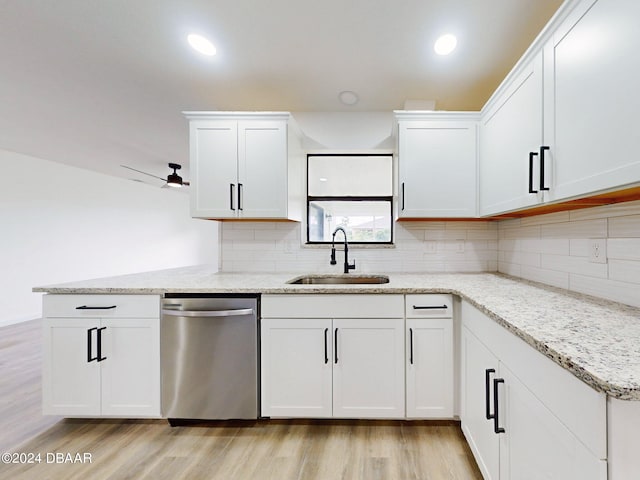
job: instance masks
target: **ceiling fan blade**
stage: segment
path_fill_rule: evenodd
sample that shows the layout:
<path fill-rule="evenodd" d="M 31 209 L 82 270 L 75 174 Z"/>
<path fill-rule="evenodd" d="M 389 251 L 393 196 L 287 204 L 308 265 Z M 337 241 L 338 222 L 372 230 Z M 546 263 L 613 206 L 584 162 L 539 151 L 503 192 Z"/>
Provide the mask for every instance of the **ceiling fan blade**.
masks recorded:
<path fill-rule="evenodd" d="M 142 171 L 136 169 L 125 165 L 119 165 L 122 167 L 139 173 L 156 178 L 166 182 L 166 178 L 161 177 Z"/>

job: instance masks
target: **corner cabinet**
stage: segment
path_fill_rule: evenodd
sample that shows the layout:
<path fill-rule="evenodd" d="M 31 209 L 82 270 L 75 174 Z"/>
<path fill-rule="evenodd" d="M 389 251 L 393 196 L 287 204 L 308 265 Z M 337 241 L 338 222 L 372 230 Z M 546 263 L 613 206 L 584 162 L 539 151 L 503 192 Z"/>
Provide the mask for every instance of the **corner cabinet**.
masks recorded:
<path fill-rule="evenodd" d="M 183 112 L 189 120 L 190 142 L 191 199 L 191 217 L 218 219 L 278 219 L 301 220 L 302 208 L 303 158 L 300 133 L 290 114 L 285 112 Z"/>
<path fill-rule="evenodd" d="M 607 480 L 607 417 L 606 396 L 592 389 L 510 333 L 463 300 L 462 309 L 461 357 L 461 418 L 463 431 L 485 480 L 517 480 L 525 478 Z"/>
<path fill-rule="evenodd" d="M 404 310 L 403 295 L 263 295 L 261 307 L 261 414 L 267 417 L 404 418 Z"/>
<path fill-rule="evenodd" d="M 479 117 L 477 113 L 456 113 L 395 111 L 397 127 L 399 176 L 398 187 L 398 218 L 472 218 L 477 216 L 477 129 Z"/>
<path fill-rule="evenodd" d="M 49 294 L 43 297 L 43 341 L 44 345 L 43 366 L 43 414 L 48 415 L 60 415 L 68 417 L 160 417 L 160 372 L 159 297 L 154 295 L 57 295 Z"/>
<path fill-rule="evenodd" d="M 545 142 L 550 148 L 550 189 L 547 196 L 550 201 L 566 199 L 589 193 L 629 186 L 640 182 L 640 137 L 637 133 L 637 113 L 640 108 L 640 98 L 636 92 L 640 81 L 640 61 L 637 50 L 640 38 L 637 20 L 640 16 L 640 3 L 636 0 L 580 0 L 554 32 L 544 48 L 545 86 Z"/>

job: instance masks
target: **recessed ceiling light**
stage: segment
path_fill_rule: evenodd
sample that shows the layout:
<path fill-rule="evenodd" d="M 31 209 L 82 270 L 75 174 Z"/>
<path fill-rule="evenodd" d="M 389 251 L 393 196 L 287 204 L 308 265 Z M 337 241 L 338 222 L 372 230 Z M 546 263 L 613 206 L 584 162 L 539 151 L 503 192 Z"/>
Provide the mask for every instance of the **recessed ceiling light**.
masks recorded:
<path fill-rule="evenodd" d="M 434 51 L 439 55 L 448 55 L 456 48 L 457 44 L 457 39 L 454 35 L 450 34 L 446 34 L 439 37 L 435 43 L 434 47 Z"/>
<path fill-rule="evenodd" d="M 359 99 L 358 95 L 355 92 L 351 91 L 341 91 L 338 96 L 341 103 L 345 105 L 352 106 L 358 103 Z"/>
<path fill-rule="evenodd" d="M 204 55 L 210 56 L 214 56 L 216 53 L 216 49 L 214 45 L 206 38 L 200 35 L 194 34 L 189 34 L 187 39 L 192 48 Z"/>
<path fill-rule="evenodd" d="M 320 177 L 319 180 L 321 182 L 327 182 L 327 178 L 323 177 Z"/>

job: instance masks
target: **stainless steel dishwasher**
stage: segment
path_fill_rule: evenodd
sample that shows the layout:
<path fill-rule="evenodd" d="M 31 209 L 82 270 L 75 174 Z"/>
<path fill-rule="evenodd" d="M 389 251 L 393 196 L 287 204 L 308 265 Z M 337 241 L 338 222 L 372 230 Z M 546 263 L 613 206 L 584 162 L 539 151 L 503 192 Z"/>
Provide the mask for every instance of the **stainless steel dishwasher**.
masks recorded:
<path fill-rule="evenodd" d="M 166 294 L 162 304 L 161 337 L 162 406 L 163 414 L 173 426 L 181 419 L 256 419 L 259 414 L 258 381 L 258 334 L 259 300 L 256 296 L 212 296 L 197 294 Z"/>

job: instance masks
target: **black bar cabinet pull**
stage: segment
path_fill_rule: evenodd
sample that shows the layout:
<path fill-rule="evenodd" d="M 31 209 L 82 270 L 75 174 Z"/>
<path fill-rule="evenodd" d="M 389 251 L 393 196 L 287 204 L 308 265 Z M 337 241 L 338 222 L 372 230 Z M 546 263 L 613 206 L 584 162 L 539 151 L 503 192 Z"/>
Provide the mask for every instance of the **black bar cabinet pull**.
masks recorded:
<path fill-rule="evenodd" d="M 494 431 L 496 434 L 505 433 L 505 429 L 499 426 L 499 403 L 498 386 L 500 383 L 504 383 L 504 379 L 500 378 L 493 379 L 494 410 L 493 418 L 494 422 Z"/>
<path fill-rule="evenodd" d="M 404 212 L 405 206 L 405 184 L 406 183 L 402 182 L 401 189 L 401 206 L 402 204 L 401 210 L 403 210 Z"/>
<path fill-rule="evenodd" d="M 230 209 L 234 211 L 235 211 L 234 202 L 235 184 L 231 183 L 230 186 Z"/>
<path fill-rule="evenodd" d="M 106 306 L 91 306 L 84 305 L 76 307 L 77 310 L 104 310 L 113 309 L 117 307 L 116 305 Z"/>
<path fill-rule="evenodd" d="M 328 355 L 328 328 L 325 328 L 324 333 L 324 348 L 325 362 L 323 363 L 327 364 L 329 360 Z"/>
<path fill-rule="evenodd" d="M 243 184 L 242 183 L 238 183 L 238 210 L 243 210 L 242 201 Z"/>
<path fill-rule="evenodd" d="M 104 327 L 97 329 L 97 362 L 102 362 L 100 361 L 106 360 L 107 357 L 103 357 L 102 354 L 102 331 L 106 329 L 108 327 Z"/>
<path fill-rule="evenodd" d="M 413 359 L 413 329 L 411 328 L 409 329 L 410 337 L 410 363 L 412 366 L 414 362 Z"/>
<path fill-rule="evenodd" d="M 533 183 L 534 163 L 534 157 L 538 155 L 538 153 L 536 152 L 529 152 L 529 193 L 531 194 L 538 193 L 538 191 L 533 189 Z"/>
<path fill-rule="evenodd" d="M 334 335 L 334 363 L 337 364 L 338 362 L 338 328 L 335 328 Z"/>
<path fill-rule="evenodd" d="M 540 149 L 540 191 L 547 191 L 551 188 L 545 186 L 545 151 L 551 150 L 549 146 L 541 146 Z"/>
<path fill-rule="evenodd" d="M 490 377 L 492 373 L 495 373 L 495 369 L 485 369 L 485 399 L 486 419 L 489 420 L 495 417 L 490 411 Z"/>
<path fill-rule="evenodd" d="M 438 309 L 447 309 L 448 307 L 447 305 L 443 305 L 439 306 L 438 305 L 434 306 L 427 306 L 413 305 L 413 309 L 415 310 L 419 310 Z"/>
<path fill-rule="evenodd" d="M 93 327 L 95 328 L 88 329 L 87 332 L 87 362 L 89 363 L 95 360 L 97 361 L 99 357 L 93 357 L 92 354 L 92 332 L 98 330 L 97 327 Z"/>

